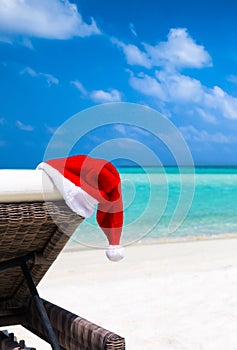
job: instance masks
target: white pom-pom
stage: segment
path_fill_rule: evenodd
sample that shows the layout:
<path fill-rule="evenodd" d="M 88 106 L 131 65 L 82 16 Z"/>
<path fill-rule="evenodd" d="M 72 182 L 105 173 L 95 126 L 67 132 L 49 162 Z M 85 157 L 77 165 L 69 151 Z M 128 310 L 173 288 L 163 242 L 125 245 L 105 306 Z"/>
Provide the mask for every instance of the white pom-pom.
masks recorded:
<path fill-rule="evenodd" d="M 116 262 L 122 260 L 125 256 L 125 252 L 124 248 L 120 245 L 109 245 L 109 246 L 106 250 L 106 255 L 108 259 L 114 262 Z"/>

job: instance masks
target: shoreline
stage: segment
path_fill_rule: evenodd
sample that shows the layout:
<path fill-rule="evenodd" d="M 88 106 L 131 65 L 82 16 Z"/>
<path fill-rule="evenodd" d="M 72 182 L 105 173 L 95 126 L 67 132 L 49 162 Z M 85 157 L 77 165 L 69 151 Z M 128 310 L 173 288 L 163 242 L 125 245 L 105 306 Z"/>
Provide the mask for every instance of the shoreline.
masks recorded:
<path fill-rule="evenodd" d="M 237 239 L 237 233 L 225 233 L 221 234 L 212 235 L 186 236 L 170 238 L 161 237 L 161 238 L 138 240 L 127 244 L 121 245 L 126 248 L 132 246 L 146 246 L 155 245 L 172 244 L 187 243 L 192 242 L 220 240 L 231 239 Z M 69 241 L 66 245 L 63 250 L 64 253 L 78 251 L 102 250 L 106 249 L 106 246 L 97 247 L 88 245 L 78 242 L 73 243 L 69 239 Z"/>

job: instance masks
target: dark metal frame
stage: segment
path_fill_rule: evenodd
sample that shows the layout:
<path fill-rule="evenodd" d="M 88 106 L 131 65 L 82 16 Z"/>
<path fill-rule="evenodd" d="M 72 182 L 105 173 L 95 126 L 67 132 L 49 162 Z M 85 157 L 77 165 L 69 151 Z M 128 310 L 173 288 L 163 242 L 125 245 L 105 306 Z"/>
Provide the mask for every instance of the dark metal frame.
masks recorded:
<path fill-rule="evenodd" d="M 34 282 L 27 264 L 27 261 L 32 260 L 34 261 L 35 257 L 35 253 L 31 253 L 24 256 L 12 259 L 6 261 L 0 262 L 0 271 L 13 267 L 20 266 L 23 274 L 27 283 L 29 290 L 36 307 L 46 331 L 48 336 L 48 341 L 51 346 L 53 350 L 59 350 L 61 349 L 59 345 L 54 331 L 47 314 L 42 300 L 40 297 Z"/>

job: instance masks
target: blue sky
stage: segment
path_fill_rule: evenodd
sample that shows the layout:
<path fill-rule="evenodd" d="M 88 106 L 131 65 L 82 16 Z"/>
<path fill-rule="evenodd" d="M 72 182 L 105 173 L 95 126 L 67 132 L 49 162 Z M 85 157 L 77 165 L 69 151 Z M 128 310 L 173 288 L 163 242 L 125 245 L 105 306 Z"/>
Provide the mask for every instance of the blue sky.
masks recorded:
<path fill-rule="evenodd" d="M 237 3 L 233 0 L 221 0 L 216 3 L 204 0 L 169 0 L 165 1 L 153 0 L 83 0 L 77 1 L 49 0 L 0 0 L 0 142 L 1 168 L 34 168 L 42 160 L 48 143 L 57 128 L 73 115 L 90 107 L 105 103 L 118 102 L 136 103 L 148 106 L 158 111 L 168 118 L 183 135 L 191 151 L 195 164 L 202 165 L 237 165 L 236 155 L 237 137 Z M 80 153 L 86 153 L 101 141 L 122 136 L 118 128 L 112 132 L 99 127 L 96 138 L 93 131 L 94 143 L 86 138 L 80 144 Z M 146 134 L 138 132 L 137 139 L 149 145 Z M 169 164 L 170 157 L 164 155 L 161 162 Z"/>

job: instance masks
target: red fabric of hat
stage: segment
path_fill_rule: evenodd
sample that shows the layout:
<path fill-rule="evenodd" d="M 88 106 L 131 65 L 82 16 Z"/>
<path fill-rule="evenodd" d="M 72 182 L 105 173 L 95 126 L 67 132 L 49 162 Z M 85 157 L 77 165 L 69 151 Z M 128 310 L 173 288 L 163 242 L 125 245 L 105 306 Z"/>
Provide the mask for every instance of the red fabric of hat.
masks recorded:
<path fill-rule="evenodd" d="M 98 201 L 98 205 L 96 218 L 99 225 L 107 237 L 109 244 L 113 246 L 119 245 L 120 241 L 123 223 L 123 207 L 121 187 L 120 177 L 118 172 L 114 166 L 110 162 L 100 159 L 96 159 L 83 155 L 79 155 L 66 158 L 62 158 L 46 161 L 45 163 L 54 168 L 63 176 L 76 186 L 80 187 L 85 192 Z"/>

